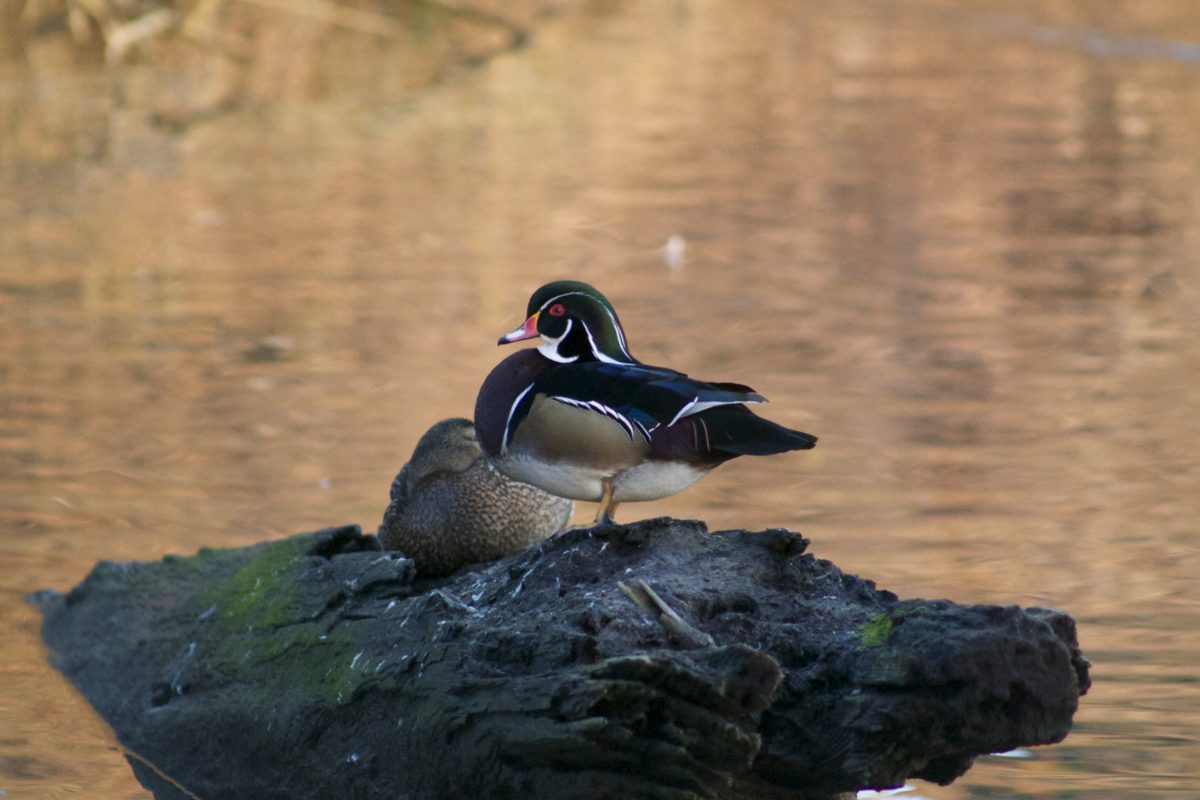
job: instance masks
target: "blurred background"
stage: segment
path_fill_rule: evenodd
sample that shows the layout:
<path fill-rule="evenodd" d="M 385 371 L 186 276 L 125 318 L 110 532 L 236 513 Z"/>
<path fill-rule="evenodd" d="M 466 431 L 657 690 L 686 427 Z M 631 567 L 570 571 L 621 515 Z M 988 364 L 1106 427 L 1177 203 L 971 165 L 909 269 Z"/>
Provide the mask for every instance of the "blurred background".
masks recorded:
<path fill-rule="evenodd" d="M 46 663 L 28 592 L 76 585 L 98 559 L 132 560 L 249 544 L 341 522 L 377 526 L 393 476 L 432 421 L 471 413 L 478 384 L 502 355 L 495 338 L 520 323 L 529 294 L 548 279 L 592 281 L 620 310 L 635 356 L 704 378 L 748 383 L 770 398 L 769 417 L 821 436 L 814 452 L 733 462 L 670 500 L 621 507 L 624 520 L 665 514 L 706 520 L 711 528 L 791 526 L 813 539 L 811 551 L 904 596 L 1061 607 L 1076 616 L 1095 681 L 1064 744 L 986 758 L 950 788 L 914 782 L 908 798 L 1195 798 L 1200 766 L 1200 108 L 1200 7 L 1192 0 L 847 0 L 831 4 L 772 0 L 0 0 L 0 797 L 144 797 L 107 728 Z"/>

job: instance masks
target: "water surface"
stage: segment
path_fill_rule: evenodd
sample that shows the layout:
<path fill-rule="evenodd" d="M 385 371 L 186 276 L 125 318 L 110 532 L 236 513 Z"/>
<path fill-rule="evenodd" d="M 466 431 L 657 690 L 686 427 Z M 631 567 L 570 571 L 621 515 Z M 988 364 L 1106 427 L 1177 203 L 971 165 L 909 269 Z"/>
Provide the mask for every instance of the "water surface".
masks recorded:
<path fill-rule="evenodd" d="M 53 34 L 25 40 L 0 71 L 0 425 L 0 790 L 12 797 L 144 797 L 105 727 L 45 662 L 27 592 L 75 585 L 98 559 L 154 559 L 207 546 L 238 546 L 344 521 L 377 525 L 391 478 L 433 420 L 470 413 L 479 381 L 502 355 L 495 338 L 519 323 L 530 291 L 565 276 L 596 283 L 620 309 L 635 355 L 703 377 L 749 383 L 770 398 L 770 417 L 822 437 L 814 452 L 730 463 L 680 496 L 620 509 L 625 518 L 665 514 L 706 519 L 711 528 L 790 526 L 813 538 L 813 552 L 902 595 L 1060 607 L 1076 615 L 1096 681 L 1066 742 L 1010 758 L 987 758 L 950 788 L 915 784 L 925 798 L 1194 798 L 1200 761 L 1200 544 L 1200 62 L 1200 14 L 1190 2 L 971 2 L 723 3 L 630 1 L 561 4 L 552 16 L 520 11 L 533 36 L 520 48 L 486 23 L 469 35 L 439 20 L 405 19 L 404 34 L 373 35 L 231 2 L 246 18 L 221 22 L 247 45 L 236 59 L 193 45 L 161 46 L 131 64 L 109 68 Z"/>

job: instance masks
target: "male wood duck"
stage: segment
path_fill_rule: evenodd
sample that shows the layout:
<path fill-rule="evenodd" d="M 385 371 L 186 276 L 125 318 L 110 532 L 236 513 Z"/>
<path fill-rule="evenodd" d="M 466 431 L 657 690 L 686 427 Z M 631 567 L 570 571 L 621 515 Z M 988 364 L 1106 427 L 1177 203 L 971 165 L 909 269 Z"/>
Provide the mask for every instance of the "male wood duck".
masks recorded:
<path fill-rule="evenodd" d="M 765 398 L 742 384 L 703 382 L 674 370 L 642 364 L 631 355 L 622 326 L 611 303 L 596 288 L 578 281 L 555 281 L 540 288 L 531 296 L 524 325 L 500 338 L 501 345 L 541 336 L 542 343 L 535 349 L 522 350 L 501 361 L 486 378 L 477 397 L 475 416 L 480 445 L 503 473 L 561 497 L 600 503 L 596 523 L 611 523 L 618 503 L 659 499 L 681 491 L 720 464 L 741 455 L 766 455 L 813 448 L 817 438 L 756 416 L 744 404 L 765 402 Z"/>
<path fill-rule="evenodd" d="M 501 474 L 482 454 L 472 421 L 456 417 L 435 423 L 419 441 L 409 462 L 402 469 L 391 486 L 391 500 L 377 534 L 385 548 L 400 550 L 414 561 L 419 574 L 435 576 L 449 574 L 464 564 L 493 560 L 508 554 L 521 551 L 560 530 L 569 520 L 573 503 Z"/>

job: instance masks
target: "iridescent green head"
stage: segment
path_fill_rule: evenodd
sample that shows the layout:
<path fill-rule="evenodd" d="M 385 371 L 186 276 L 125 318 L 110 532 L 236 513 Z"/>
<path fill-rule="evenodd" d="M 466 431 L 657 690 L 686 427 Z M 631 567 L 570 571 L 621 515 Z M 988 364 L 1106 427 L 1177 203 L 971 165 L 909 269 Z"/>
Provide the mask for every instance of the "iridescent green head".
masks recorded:
<path fill-rule="evenodd" d="M 537 348 L 543 355 L 558 362 L 597 361 L 627 364 L 637 363 L 629 352 L 622 327 L 613 306 L 603 294 L 588 284 L 579 281 L 563 280 L 546 284 L 534 292 L 527 307 L 527 319 L 521 327 L 502 337 L 499 343 L 504 344 L 540 336 L 544 343 Z"/>

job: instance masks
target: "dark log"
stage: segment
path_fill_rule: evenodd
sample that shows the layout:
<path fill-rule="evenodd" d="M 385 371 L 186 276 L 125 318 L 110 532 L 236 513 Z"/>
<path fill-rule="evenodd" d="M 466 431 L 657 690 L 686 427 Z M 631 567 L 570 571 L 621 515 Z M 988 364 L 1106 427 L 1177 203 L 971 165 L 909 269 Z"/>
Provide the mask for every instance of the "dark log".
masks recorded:
<path fill-rule="evenodd" d="M 415 579 L 411 563 L 349 525 L 238 550 L 212 550 L 151 563 L 101 563 L 70 593 L 36 595 L 53 662 L 112 725 L 138 777 L 159 798 L 679 798 L 822 798 L 865 787 L 897 786 L 911 776 L 946 783 L 965 772 L 976 755 L 1057 741 L 1066 735 L 1088 677 L 1071 618 L 1061 611 L 904 600 L 805 552 L 808 541 L 793 531 L 708 533 L 702 523 L 663 519 L 567 532 L 519 555 L 439 580 Z"/>

